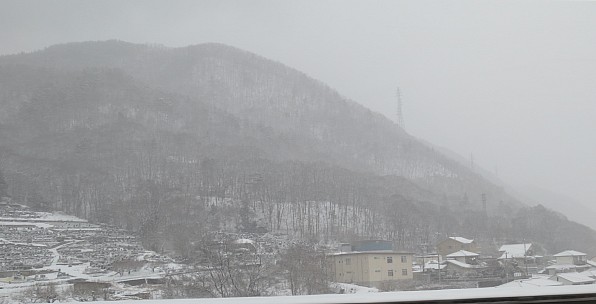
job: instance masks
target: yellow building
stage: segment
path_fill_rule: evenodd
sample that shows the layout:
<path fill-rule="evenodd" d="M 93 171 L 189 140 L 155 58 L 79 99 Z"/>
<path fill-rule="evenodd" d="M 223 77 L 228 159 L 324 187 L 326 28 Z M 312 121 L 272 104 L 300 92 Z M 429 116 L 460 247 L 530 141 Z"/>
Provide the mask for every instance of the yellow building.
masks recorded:
<path fill-rule="evenodd" d="M 383 283 L 394 281 L 413 279 L 412 269 L 413 261 L 413 254 L 406 252 L 398 252 L 390 250 L 380 250 L 376 251 L 356 251 L 336 253 L 332 255 L 332 271 L 336 282 L 347 283 L 351 283 L 364 286 L 374 287 L 378 287 Z"/>

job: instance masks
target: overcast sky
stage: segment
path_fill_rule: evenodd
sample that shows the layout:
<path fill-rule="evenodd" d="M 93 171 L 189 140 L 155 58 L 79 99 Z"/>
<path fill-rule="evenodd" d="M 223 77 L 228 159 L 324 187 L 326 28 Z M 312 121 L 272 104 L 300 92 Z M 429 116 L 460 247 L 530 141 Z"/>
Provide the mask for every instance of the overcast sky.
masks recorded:
<path fill-rule="evenodd" d="M 133 42 L 182 46 L 207 42 L 220 42 L 248 50 L 291 66 L 330 85 L 343 95 L 395 120 L 396 106 L 395 89 L 399 85 L 403 94 L 405 123 L 409 133 L 456 152 L 467 158 L 473 153 L 476 163 L 491 171 L 498 169 L 499 176 L 507 182 L 537 185 L 581 200 L 585 203 L 596 203 L 596 53 L 596 2 L 584 1 L 325 1 L 120 1 L 63 1 L 0 1 L 0 53 L 5 54 L 39 49 L 52 44 L 75 41 L 117 39 Z"/>

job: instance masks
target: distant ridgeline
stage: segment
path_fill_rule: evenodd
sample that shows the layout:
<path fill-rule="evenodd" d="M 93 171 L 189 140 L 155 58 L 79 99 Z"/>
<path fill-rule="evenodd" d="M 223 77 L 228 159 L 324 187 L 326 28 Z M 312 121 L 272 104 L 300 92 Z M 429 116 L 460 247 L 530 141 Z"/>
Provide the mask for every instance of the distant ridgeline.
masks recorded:
<path fill-rule="evenodd" d="M 278 231 L 314 240 L 349 240 L 363 238 L 389 239 L 402 249 L 415 249 L 452 233 L 466 235 L 490 243 L 497 240 L 531 240 L 554 252 L 572 247 L 596 255 L 596 239 L 593 231 L 541 207 L 527 207 L 479 174 L 409 135 L 388 119 L 344 98 L 328 86 L 286 66 L 238 49 L 218 44 L 205 44 L 181 48 L 169 48 L 109 41 L 63 44 L 32 53 L 0 57 L 0 166 L 6 182 L 6 192 L 12 199 L 40 209 L 57 209 L 92 220 L 115 224 L 140 233 L 145 242 L 172 237 L 194 239 L 200 231 L 227 230 L 261 233 Z M 483 193 L 486 198 L 486 210 L 482 201 Z"/>

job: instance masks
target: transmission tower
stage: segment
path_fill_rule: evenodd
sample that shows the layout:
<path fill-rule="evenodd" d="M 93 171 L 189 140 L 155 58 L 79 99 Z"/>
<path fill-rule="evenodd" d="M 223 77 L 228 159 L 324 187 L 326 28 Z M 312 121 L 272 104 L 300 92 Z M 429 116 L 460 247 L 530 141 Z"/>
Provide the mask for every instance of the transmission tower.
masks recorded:
<path fill-rule="evenodd" d="M 485 218 L 487 215 L 487 197 L 486 193 L 482 193 L 481 198 L 482 196 L 482 203 L 483 211 Z"/>
<path fill-rule="evenodd" d="M 401 92 L 399 87 L 398 86 L 396 91 L 397 105 L 397 123 L 401 128 L 405 130 L 405 124 L 403 116 L 402 105 L 402 97 Z"/>

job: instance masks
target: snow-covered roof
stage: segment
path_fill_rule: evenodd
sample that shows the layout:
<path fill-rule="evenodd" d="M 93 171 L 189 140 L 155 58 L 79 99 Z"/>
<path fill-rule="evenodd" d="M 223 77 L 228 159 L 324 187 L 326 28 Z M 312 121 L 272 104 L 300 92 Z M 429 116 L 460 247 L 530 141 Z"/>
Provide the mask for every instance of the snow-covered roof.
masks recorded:
<path fill-rule="evenodd" d="M 479 254 L 472 252 L 464 250 L 459 250 L 459 251 L 446 255 L 446 257 L 470 257 L 479 256 Z"/>
<path fill-rule="evenodd" d="M 557 286 L 564 285 L 560 282 L 544 278 L 537 278 L 531 277 L 533 278 L 517 280 L 510 282 L 497 286 L 495 287 L 499 288 L 520 287 L 538 287 Z"/>
<path fill-rule="evenodd" d="M 470 268 L 468 269 L 477 268 L 484 268 L 482 267 L 477 265 L 473 265 L 465 263 L 455 260 L 445 260 L 446 263 L 450 263 L 460 267 L 463 268 Z"/>
<path fill-rule="evenodd" d="M 586 253 L 579 252 L 574 250 L 568 250 L 564 251 L 554 255 L 554 257 L 558 257 L 575 256 L 586 256 Z"/>
<path fill-rule="evenodd" d="M 471 239 L 469 239 L 461 237 L 448 237 L 453 240 L 454 240 L 463 244 L 468 244 L 473 242 L 473 240 Z"/>
<path fill-rule="evenodd" d="M 436 270 L 440 268 L 441 269 L 443 269 L 447 266 L 445 265 L 440 265 L 436 260 L 433 260 L 429 261 L 424 264 L 424 268 L 427 269 L 431 269 Z"/>
<path fill-rule="evenodd" d="M 501 258 L 500 256 L 499 259 L 512 258 L 522 258 L 526 256 L 528 250 L 531 248 L 532 244 L 530 243 L 523 243 L 521 244 L 509 244 L 503 245 L 499 248 L 499 252 L 502 252 Z"/>
<path fill-rule="evenodd" d="M 415 263 L 412 267 L 412 272 L 416 272 L 417 273 L 422 272 L 422 266 L 420 265 L 415 265 Z"/>
<path fill-rule="evenodd" d="M 556 265 L 551 265 L 546 267 L 546 269 L 561 270 L 567 270 L 576 269 L 576 265 L 570 264 L 554 264 Z"/>
<path fill-rule="evenodd" d="M 337 255 L 335 256 L 342 255 L 365 254 L 382 254 L 380 255 L 389 254 L 412 255 L 414 253 L 402 251 L 384 250 L 376 250 L 374 251 L 358 251 L 340 252 L 332 253 L 328 255 Z"/>
<path fill-rule="evenodd" d="M 594 278 L 592 278 L 585 274 L 581 273 L 574 272 L 571 272 L 567 273 L 561 273 L 557 274 L 550 279 L 555 281 L 557 276 L 558 277 L 573 283 L 592 283 L 596 281 Z"/>

